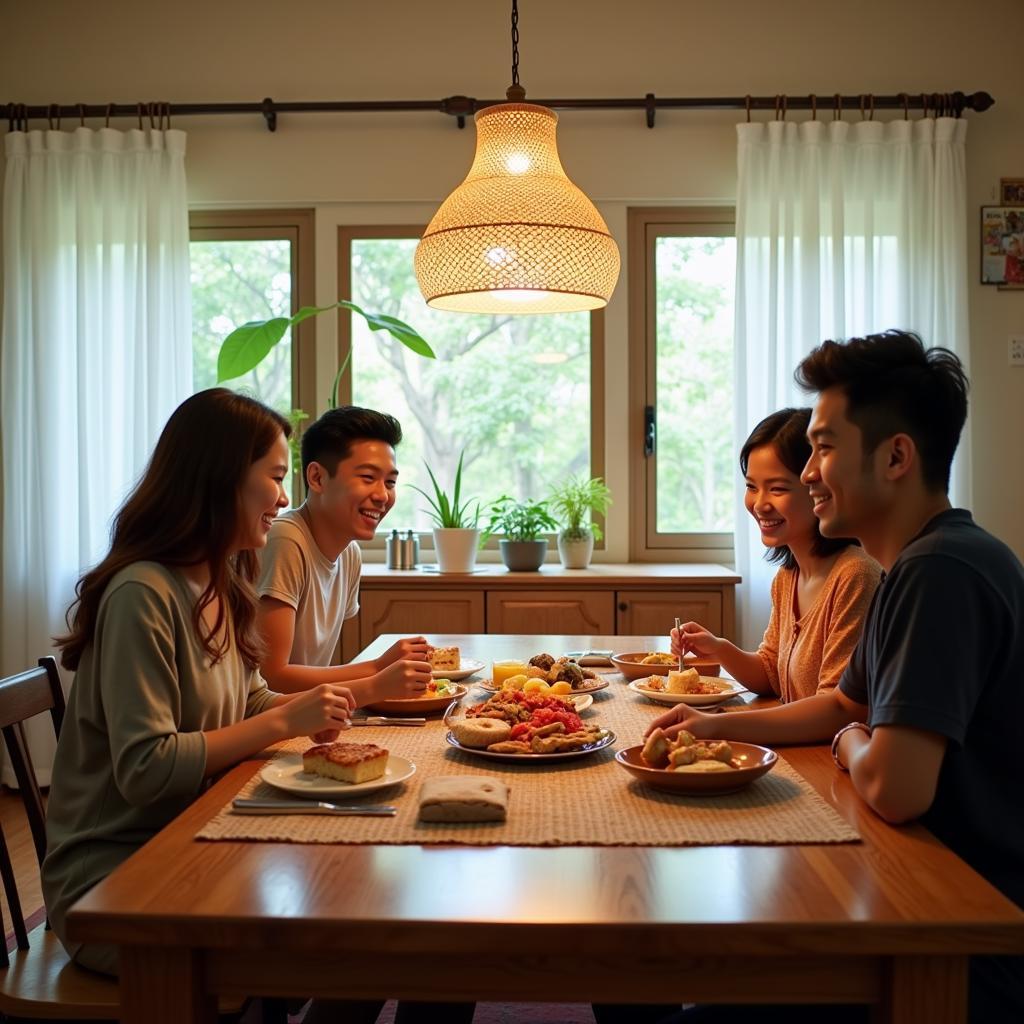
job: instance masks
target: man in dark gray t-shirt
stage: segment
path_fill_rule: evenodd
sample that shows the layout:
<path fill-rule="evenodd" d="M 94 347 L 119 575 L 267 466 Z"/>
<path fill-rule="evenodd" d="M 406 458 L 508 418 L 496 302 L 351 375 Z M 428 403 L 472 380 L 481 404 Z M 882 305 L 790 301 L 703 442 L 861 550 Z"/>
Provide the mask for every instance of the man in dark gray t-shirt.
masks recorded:
<path fill-rule="evenodd" d="M 808 429 L 813 454 L 803 472 L 824 537 L 856 537 L 886 572 L 867 615 L 861 639 L 836 689 L 776 708 L 726 716 L 705 715 L 690 708 L 674 709 L 653 723 L 671 733 L 685 728 L 699 738 L 718 738 L 727 727 L 731 739 L 767 744 L 818 742 L 834 734 L 832 753 L 862 799 L 883 819 L 896 825 L 917 819 L 1008 898 L 1024 908 L 1024 793 L 1019 768 L 1024 736 L 1024 567 L 1008 547 L 975 524 L 968 511 L 951 508 L 947 494 L 952 460 L 966 418 L 968 382 L 957 356 L 943 349 L 926 349 L 914 334 L 892 331 L 843 343 L 823 342 L 798 367 L 797 382 L 819 394 Z M 970 967 L 969 1012 L 972 1024 L 1024 1020 L 1024 957 L 974 957 Z M 700 1021 L 748 1019 L 732 1011 L 721 1015 L 708 1006 Z M 789 1022 L 817 1018 L 790 1007 Z"/>

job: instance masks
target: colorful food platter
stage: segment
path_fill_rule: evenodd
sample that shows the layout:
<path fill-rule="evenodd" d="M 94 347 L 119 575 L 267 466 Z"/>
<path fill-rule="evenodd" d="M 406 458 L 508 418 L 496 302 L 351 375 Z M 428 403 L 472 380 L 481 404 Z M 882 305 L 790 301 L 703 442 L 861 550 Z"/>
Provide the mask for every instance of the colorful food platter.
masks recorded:
<path fill-rule="evenodd" d="M 530 764 L 568 760 L 587 756 L 611 746 L 616 740 L 615 733 L 606 730 L 597 741 L 575 750 L 545 753 L 510 753 L 491 751 L 485 748 L 476 748 L 465 746 L 458 741 L 450 730 L 446 735 L 446 742 L 455 749 L 468 754 L 491 760 L 522 764 Z"/>
<path fill-rule="evenodd" d="M 571 694 L 566 694 L 566 696 L 585 694 L 591 694 L 597 691 L 607 688 L 609 684 L 608 680 L 600 678 L 590 679 L 583 679 L 583 683 L 572 689 Z M 492 679 L 485 679 L 476 683 L 485 690 L 491 693 L 501 692 L 502 687 L 494 683 Z"/>

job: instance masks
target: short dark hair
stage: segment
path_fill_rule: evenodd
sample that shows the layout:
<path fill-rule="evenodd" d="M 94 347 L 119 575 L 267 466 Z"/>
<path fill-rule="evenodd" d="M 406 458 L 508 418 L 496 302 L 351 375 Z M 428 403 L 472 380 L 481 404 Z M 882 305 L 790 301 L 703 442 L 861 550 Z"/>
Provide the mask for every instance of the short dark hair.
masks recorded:
<path fill-rule="evenodd" d="M 308 466 L 314 461 L 324 466 L 329 475 L 333 476 L 339 462 L 348 457 L 354 442 L 364 440 L 378 440 L 395 447 L 402 441 L 402 431 L 399 421 L 391 415 L 374 410 L 355 406 L 342 406 L 326 412 L 304 430 L 301 440 L 302 474 L 305 482 Z"/>
<path fill-rule="evenodd" d="M 811 413 L 810 408 L 786 408 L 768 415 L 756 425 L 742 447 L 740 454 L 740 464 L 742 472 L 746 477 L 751 453 L 757 448 L 772 447 L 782 463 L 790 472 L 799 477 L 812 453 L 807 434 Z M 815 536 L 810 552 L 817 557 L 826 557 L 857 542 L 850 538 L 828 538 L 823 536 L 815 518 Z M 796 567 L 796 559 L 787 545 L 767 549 L 765 556 L 768 562 L 783 562 L 783 568 L 792 569 Z"/>
<path fill-rule="evenodd" d="M 908 331 L 891 330 L 841 342 L 826 340 L 801 361 L 794 376 L 804 390 L 820 392 L 838 386 L 847 398 L 847 417 L 860 428 L 866 454 L 872 453 L 883 440 L 899 432 L 911 436 L 919 452 L 924 484 L 930 491 L 948 491 L 951 463 L 967 416 L 969 381 L 958 356 L 941 346 L 926 349 L 919 335 Z"/>

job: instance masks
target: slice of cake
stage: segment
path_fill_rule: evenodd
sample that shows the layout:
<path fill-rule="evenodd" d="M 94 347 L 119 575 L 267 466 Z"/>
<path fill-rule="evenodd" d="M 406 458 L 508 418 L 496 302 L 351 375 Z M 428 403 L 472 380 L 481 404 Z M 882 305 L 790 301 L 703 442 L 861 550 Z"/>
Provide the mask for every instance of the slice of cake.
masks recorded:
<path fill-rule="evenodd" d="M 428 656 L 432 669 L 443 671 L 459 671 L 461 664 L 460 648 L 456 646 L 447 647 L 429 647 Z"/>
<path fill-rule="evenodd" d="M 370 781 L 384 775 L 387 766 L 389 751 L 374 744 L 337 742 L 313 746 L 303 753 L 303 771 L 349 783 L 360 783 Z"/>

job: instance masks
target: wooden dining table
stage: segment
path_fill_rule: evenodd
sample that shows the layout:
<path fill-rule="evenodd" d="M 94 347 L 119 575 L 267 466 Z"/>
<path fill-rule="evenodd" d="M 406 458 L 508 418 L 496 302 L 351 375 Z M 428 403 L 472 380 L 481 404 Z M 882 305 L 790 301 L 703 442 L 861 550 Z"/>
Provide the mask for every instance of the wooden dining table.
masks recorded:
<path fill-rule="evenodd" d="M 186 811 L 78 902 L 67 917 L 72 939 L 120 947 L 122 1020 L 129 1024 L 215 1021 L 217 995 L 579 1002 L 869 1003 L 880 1022 L 958 1024 L 966 1019 L 967 962 L 970 954 L 1024 954 L 1024 913 L 919 825 L 890 827 L 868 810 L 822 746 L 784 749 L 784 757 L 821 797 L 860 832 L 862 842 L 825 845 L 658 847 L 389 846 L 197 841 L 196 834 L 262 766 L 266 758 L 249 759 L 224 775 Z M 664 637 L 440 635 L 430 638 L 483 660 L 603 648 L 625 651 L 665 649 Z M 356 660 L 381 655 L 398 637 L 383 635 Z M 620 680 L 613 699 L 632 699 Z M 619 747 L 641 738 L 620 737 Z"/>

